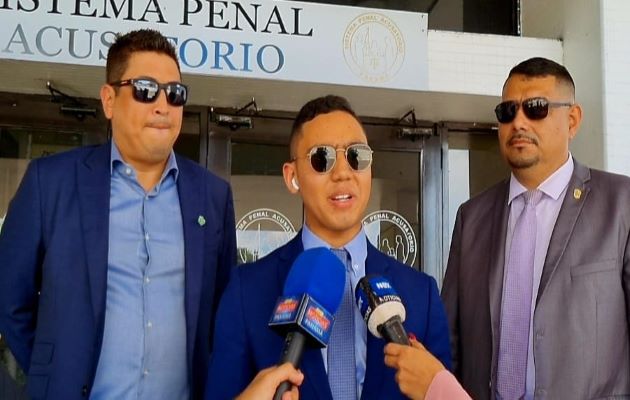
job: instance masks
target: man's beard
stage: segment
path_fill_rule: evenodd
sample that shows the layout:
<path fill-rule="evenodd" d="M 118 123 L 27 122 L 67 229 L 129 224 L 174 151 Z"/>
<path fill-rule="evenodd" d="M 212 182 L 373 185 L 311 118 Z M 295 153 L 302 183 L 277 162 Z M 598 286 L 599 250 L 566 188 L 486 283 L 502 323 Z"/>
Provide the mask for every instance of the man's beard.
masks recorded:
<path fill-rule="evenodd" d="M 536 165 L 540 160 L 538 155 L 533 155 L 529 157 L 521 154 L 517 149 L 517 154 L 514 156 L 507 156 L 506 158 L 508 163 L 512 169 L 524 169 L 532 167 Z M 522 134 L 516 134 L 511 137 L 507 145 L 510 146 L 513 140 L 521 140 L 525 139 L 535 146 L 538 146 L 538 142 L 537 138 L 532 136 L 520 133 Z"/>
<path fill-rule="evenodd" d="M 526 169 L 535 166 L 539 161 L 539 156 L 533 156 L 528 158 L 524 158 L 520 156 L 513 157 L 507 158 L 508 163 L 512 169 Z"/>

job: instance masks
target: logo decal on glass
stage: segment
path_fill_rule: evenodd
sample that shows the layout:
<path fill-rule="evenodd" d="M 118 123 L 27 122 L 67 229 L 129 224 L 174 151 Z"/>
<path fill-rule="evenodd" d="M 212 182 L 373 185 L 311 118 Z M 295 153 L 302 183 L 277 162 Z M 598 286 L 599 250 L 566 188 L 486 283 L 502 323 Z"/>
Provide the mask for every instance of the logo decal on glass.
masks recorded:
<path fill-rule="evenodd" d="M 389 80 L 396 75 L 402 65 L 405 55 L 405 43 L 402 33 L 394 22 L 386 16 L 378 13 L 366 13 L 355 18 L 347 27 L 343 39 L 344 57 L 352 72 L 361 79 L 370 83 L 381 83 Z"/>
<path fill-rule="evenodd" d="M 413 267 L 417 254 L 417 242 L 415 233 L 410 223 L 398 213 L 387 210 L 381 210 L 370 213 L 363 220 L 364 229 L 368 238 L 379 250 L 405 264 Z"/>
<path fill-rule="evenodd" d="M 238 264 L 256 261 L 292 239 L 296 233 L 295 229 L 287 217 L 275 210 L 267 208 L 260 208 L 251 211 L 244 215 L 236 224 Z"/>

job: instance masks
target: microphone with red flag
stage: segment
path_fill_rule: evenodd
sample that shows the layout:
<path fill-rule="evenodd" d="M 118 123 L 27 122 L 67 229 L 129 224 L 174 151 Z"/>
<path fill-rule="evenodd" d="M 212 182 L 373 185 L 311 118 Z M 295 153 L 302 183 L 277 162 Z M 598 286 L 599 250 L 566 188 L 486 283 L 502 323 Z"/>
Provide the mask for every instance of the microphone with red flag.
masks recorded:
<path fill-rule="evenodd" d="M 289 362 L 298 369 L 305 346 L 321 348 L 326 346 L 330 337 L 335 314 L 340 304 L 343 295 L 345 283 L 345 269 L 339 258 L 328 249 L 323 247 L 306 250 L 296 258 L 286 279 L 282 296 L 278 299 L 268 325 L 285 338 L 285 342 L 278 365 Z M 285 381 L 277 389 L 274 400 L 281 398 L 283 393 L 291 388 L 291 382 Z"/>

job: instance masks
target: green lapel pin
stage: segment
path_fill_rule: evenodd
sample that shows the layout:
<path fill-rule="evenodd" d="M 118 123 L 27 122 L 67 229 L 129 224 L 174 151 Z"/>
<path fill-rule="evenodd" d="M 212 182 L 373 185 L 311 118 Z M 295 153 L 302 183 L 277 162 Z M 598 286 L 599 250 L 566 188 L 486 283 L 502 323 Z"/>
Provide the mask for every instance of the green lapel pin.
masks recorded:
<path fill-rule="evenodd" d="M 206 221 L 204 217 L 205 216 L 199 215 L 197 220 L 198 224 L 198 225 L 203 227 L 206 223 Z"/>

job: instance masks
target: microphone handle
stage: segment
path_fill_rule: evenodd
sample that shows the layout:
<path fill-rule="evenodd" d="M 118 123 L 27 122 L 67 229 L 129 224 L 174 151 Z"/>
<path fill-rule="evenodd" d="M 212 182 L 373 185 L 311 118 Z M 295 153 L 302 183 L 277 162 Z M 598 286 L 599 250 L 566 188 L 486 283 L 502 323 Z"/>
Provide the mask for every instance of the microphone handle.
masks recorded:
<path fill-rule="evenodd" d="M 395 315 L 377 327 L 378 331 L 381 335 L 388 343 L 391 342 L 403 345 L 411 345 L 406 332 L 402 323 L 400 316 Z"/>
<path fill-rule="evenodd" d="M 285 340 L 285 344 L 282 352 L 280 361 L 278 365 L 284 364 L 285 362 L 289 362 L 296 368 L 298 368 L 300 363 L 306 342 L 306 338 L 304 334 L 298 330 L 287 333 Z M 292 386 L 291 382 L 287 380 L 281 383 L 278 387 L 272 400 L 281 400 L 282 396 L 286 391 L 290 391 Z"/>

